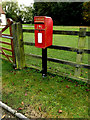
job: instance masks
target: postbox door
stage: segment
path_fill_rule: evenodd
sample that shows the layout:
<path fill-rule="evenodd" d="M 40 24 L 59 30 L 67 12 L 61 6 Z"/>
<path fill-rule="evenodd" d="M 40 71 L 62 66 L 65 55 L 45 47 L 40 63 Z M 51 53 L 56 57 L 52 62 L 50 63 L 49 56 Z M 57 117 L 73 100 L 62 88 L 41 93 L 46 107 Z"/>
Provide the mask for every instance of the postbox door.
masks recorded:
<path fill-rule="evenodd" d="M 45 31 L 43 30 L 35 30 L 35 46 L 38 47 L 43 48 L 45 45 Z"/>

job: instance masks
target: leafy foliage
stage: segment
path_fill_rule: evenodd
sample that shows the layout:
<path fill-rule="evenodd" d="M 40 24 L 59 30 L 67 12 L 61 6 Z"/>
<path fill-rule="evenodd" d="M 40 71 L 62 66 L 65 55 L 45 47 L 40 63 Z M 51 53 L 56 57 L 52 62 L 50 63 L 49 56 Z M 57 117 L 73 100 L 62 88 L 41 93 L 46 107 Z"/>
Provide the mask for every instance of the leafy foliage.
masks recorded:
<path fill-rule="evenodd" d="M 31 22 L 33 17 L 31 16 L 33 16 L 32 13 L 32 8 L 31 7 L 27 7 L 23 5 L 22 4 L 19 8 L 18 3 L 19 2 L 12 2 L 14 1 L 8 2 L 10 1 L 6 2 L 8 1 L 2 3 L 2 4 L 4 12 L 5 10 L 6 16 L 7 18 L 11 18 L 15 21 L 21 21 L 23 24 L 25 22 L 30 23 Z"/>
<path fill-rule="evenodd" d="M 40 3 L 34 3 L 35 12 L 34 15 L 37 15 L 50 16 L 53 18 L 54 22 L 54 24 L 65 25 L 78 25 L 82 24 L 82 14 L 81 16 L 82 10 L 82 2 L 78 3 L 80 2 L 45 2 L 47 3 L 41 2 L 42 3 L 38 2 Z"/>
<path fill-rule="evenodd" d="M 83 5 L 83 11 L 82 15 L 83 13 L 83 18 L 85 22 L 89 24 L 90 20 L 90 2 L 84 2 Z"/>
<path fill-rule="evenodd" d="M 23 22 L 26 23 L 31 23 L 33 19 L 32 7 L 28 7 L 24 6 L 24 10 L 23 8 L 22 10 L 23 6 L 21 6 L 20 16 Z"/>
<path fill-rule="evenodd" d="M 54 21 L 54 25 L 71 25 L 75 26 L 82 25 L 89 25 L 89 10 L 90 2 L 36 2 L 33 4 L 33 8 L 30 6 L 26 7 L 28 6 L 21 5 L 19 8 L 18 3 L 19 2 L 7 2 L 7 1 L 2 3 L 3 9 L 6 13 L 6 16 L 9 18 L 11 18 L 16 21 L 21 21 L 23 23 L 33 23 L 33 17 L 36 16 L 48 16 L 52 17 L 53 21 Z"/>
<path fill-rule="evenodd" d="M 11 18 L 16 21 L 18 21 L 19 18 L 18 15 L 20 11 L 20 8 L 18 6 L 18 2 L 15 2 L 11 1 L 13 2 L 6 1 L 8 2 L 3 2 L 2 5 L 4 12 L 5 10 L 6 16 L 7 18 Z"/>

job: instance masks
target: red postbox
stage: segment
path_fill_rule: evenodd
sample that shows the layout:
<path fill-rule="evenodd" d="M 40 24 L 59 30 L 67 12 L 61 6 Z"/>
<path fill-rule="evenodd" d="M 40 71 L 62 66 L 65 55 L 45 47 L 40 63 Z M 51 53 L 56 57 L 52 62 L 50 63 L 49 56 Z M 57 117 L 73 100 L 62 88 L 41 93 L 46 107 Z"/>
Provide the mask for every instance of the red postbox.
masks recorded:
<path fill-rule="evenodd" d="M 35 26 L 34 24 L 35 30 L 35 46 L 39 48 L 45 48 L 52 45 L 53 33 L 53 21 L 51 17 L 41 16 L 35 16 L 34 18 L 34 22 Z"/>

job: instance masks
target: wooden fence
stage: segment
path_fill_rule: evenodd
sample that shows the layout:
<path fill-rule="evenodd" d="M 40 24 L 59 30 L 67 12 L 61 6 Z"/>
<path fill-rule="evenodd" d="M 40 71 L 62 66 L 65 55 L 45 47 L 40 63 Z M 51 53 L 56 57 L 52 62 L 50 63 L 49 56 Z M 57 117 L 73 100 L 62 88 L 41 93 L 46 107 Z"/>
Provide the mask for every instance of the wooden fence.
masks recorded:
<path fill-rule="evenodd" d="M 90 54 L 90 49 L 83 49 L 85 48 L 86 36 L 90 36 L 90 32 L 86 32 L 86 28 L 80 28 L 80 30 L 78 31 L 67 31 L 57 30 L 53 30 L 53 34 L 57 34 L 70 35 L 77 35 L 79 36 L 78 43 L 78 48 L 67 47 L 63 46 L 51 45 L 53 46 L 48 47 L 48 49 L 52 49 L 63 50 L 68 51 L 77 52 L 76 62 L 73 62 L 59 59 L 53 58 L 47 58 L 48 61 L 64 64 L 70 65 L 75 67 L 75 73 L 73 78 L 78 78 L 76 77 L 80 78 L 81 72 L 81 68 L 85 68 L 90 69 L 90 65 L 86 64 L 82 64 L 82 59 L 83 53 L 87 53 Z M 35 46 L 35 44 L 31 42 L 24 42 L 23 39 L 23 32 L 34 33 L 34 29 L 30 30 L 32 29 L 22 29 L 22 25 L 19 23 L 14 23 L 12 26 L 12 30 L 14 42 L 14 46 L 16 59 L 17 68 L 21 68 L 25 67 L 25 55 L 31 56 L 37 58 L 42 58 L 42 56 L 31 54 L 24 54 L 24 45 Z M 82 79 L 83 81 L 85 80 L 83 79 Z"/>

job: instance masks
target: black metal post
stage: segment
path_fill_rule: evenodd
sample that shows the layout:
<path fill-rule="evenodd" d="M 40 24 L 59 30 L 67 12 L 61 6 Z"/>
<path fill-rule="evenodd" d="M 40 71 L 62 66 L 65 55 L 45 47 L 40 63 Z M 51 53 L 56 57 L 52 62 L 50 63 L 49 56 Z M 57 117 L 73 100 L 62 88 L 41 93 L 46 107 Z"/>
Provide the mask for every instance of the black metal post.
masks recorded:
<path fill-rule="evenodd" d="M 43 77 L 47 76 L 47 48 L 43 49 L 42 47 L 42 75 Z"/>

